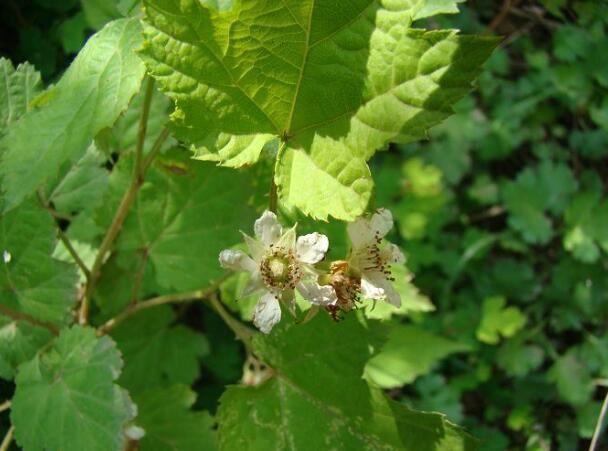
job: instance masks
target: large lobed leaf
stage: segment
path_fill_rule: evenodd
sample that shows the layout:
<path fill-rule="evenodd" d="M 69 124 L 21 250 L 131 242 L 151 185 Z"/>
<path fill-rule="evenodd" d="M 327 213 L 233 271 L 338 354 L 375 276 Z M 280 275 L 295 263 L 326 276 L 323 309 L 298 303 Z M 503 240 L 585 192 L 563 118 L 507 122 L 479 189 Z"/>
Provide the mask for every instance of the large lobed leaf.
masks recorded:
<path fill-rule="evenodd" d="M 5 209 L 16 206 L 50 178 L 56 175 L 63 164 L 79 157 L 85 152 L 91 141 L 100 130 L 113 124 L 139 88 L 146 69 L 133 51 L 142 45 L 141 28 L 138 19 L 125 19 L 112 22 L 90 39 L 57 85 L 49 90 L 38 102 L 39 107 L 28 113 L 10 129 L 2 142 L 4 153 L 0 168 L 5 196 Z"/>
<path fill-rule="evenodd" d="M 365 364 L 370 355 L 370 333 L 352 316 L 341 322 L 339 327 L 325 315 L 319 315 L 308 323 L 295 327 L 286 320 L 270 336 L 258 337 L 254 343 L 258 355 L 275 370 L 272 378 L 256 387 L 232 386 L 222 396 L 217 418 L 219 423 L 218 436 L 220 449 L 262 450 L 267 449 L 360 449 L 453 450 L 470 449 L 472 442 L 468 435 L 445 420 L 442 415 L 410 411 L 405 406 L 392 402 L 375 389 L 371 389 L 361 378 Z"/>
<path fill-rule="evenodd" d="M 255 210 L 248 200 L 252 194 L 253 180 L 248 174 L 240 174 L 205 163 L 186 158 L 185 152 L 175 150 L 159 158 L 150 170 L 124 225 L 115 247 L 120 265 L 131 271 L 134 257 L 140 257 L 153 268 L 157 283 L 164 289 L 185 291 L 203 288 L 223 274 L 217 262 L 219 252 L 241 240 L 238 230 L 248 230 L 255 219 Z M 98 223 L 103 227 L 107 227 L 130 179 L 132 161 L 124 157 L 112 173 L 110 192 L 103 209 L 99 213 Z"/>
<path fill-rule="evenodd" d="M 177 384 L 191 385 L 200 375 L 199 361 L 201 357 L 208 353 L 208 344 L 204 336 L 182 325 L 170 326 L 176 317 L 169 307 L 159 307 L 148 312 L 144 312 L 117 328 L 112 335 L 123 355 L 125 360 L 125 367 L 119 381 L 131 394 L 139 393 L 156 387 Z"/>
<path fill-rule="evenodd" d="M 147 432 L 140 442 L 142 451 L 211 451 L 216 449 L 215 434 L 212 428 L 214 424 L 213 418 L 206 412 L 190 410 L 196 399 L 196 394 L 186 386 L 180 385 L 176 385 L 163 389 L 153 389 L 135 397 L 138 407 L 137 423 Z"/>
<path fill-rule="evenodd" d="M 124 425 L 134 416 L 135 411 L 126 393 L 113 383 L 120 373 L 122 365 L 121 357 L 112 340 L 107 337 L 97 338 L 94 329 L 75 327 L 63 331 L 51 348 L 20 367 L 16 380 L 16 388 L 11 411 L 11 419 L 14 426 L 17 443 L 28 451 L 58 450 L 67 451 L 106 451 L 122 449 Z"/>
<path fill-rule="evenodd" d="M 287 144 L 286 152 L 279 154 L 276 179 L 283 201 L 313 217 L 324 219 L 331 215 L 341 219 L 352 219 L 366 208 L 373 184 L 365 161 L 390 141 L 406 142 L 424 137 L 426 130 L 450 114 L 450 105 L 467 92 L 483 61 L 488 57 L 496 42 L 493 38 L 461 37 L 453 31 L 426 32 L 409 28 L 413 20 L 444 12 L 455 12 L 457 2 L 413 0 L 354 0 L 344 3 L 286 0 L 279 3 L 266 0 L 244 0 L 235 2 L 231 9 L 219 11 L 201 1 L 146 0 L 145 46 L 143 54 L 151 74 L 159 80 L 161 87 L 177 104 L 173 117 L 177 135 L 191 141 L 197 130 L 237 135 L 268 134 L 281 137 Z M 217 160 L 224 163 L 235 157 L 218 149 Z"/>

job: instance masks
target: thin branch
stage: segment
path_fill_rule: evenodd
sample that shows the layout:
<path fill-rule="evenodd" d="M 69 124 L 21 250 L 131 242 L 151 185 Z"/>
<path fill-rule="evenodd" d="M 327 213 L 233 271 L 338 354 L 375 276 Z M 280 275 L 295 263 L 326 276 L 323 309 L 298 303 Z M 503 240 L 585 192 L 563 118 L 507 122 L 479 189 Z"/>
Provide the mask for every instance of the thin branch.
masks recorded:
<path fill-rule="evenodd" d="M 90 280 L 91 275 L 89 270 L 86 265 L 78 254 L 76 250 L 73 246 L 68 238 L 62 230 L 58 227 L 57 231 L 58 237 L 64 245 L 76 263 L 84 274 L 87 281 Z"/>
<path fill-rule="evenodd" d="M 136 154 L 134 168 L 134 173 L 133 177 L 139 179 L 140 183 L 143 181 L 144 172 L 143 167 L 143 152 L 148 123 L 149 114 L 151 106 L 152 99 L 154 92 L 154 80 L 152 77 L 148 77 L 146 87 L 144 102 L 140 119 L 138 130 L 136 149 Z"/>
<path fill-rule="evenodd" d="M 149 81 L 146 90 L 140 123 L 132 181 L 129 187 L 125 193 L 117 210 L 111 224 L 104 237 L 90 272 L 90 276 L 83 295 L 78 315 L 78 323 L 85 326 L 88 322 L 89 306 L 92 295 L 97 282 L 101 274 L 101 269 L 105 261 L 105 257 L 110 251 L 115 240 L 119 233 L 131 207 L 136 199 L 137 192 L 143 183 L 146 165 L 143 161 L 143 150 L 147 125 L 142 123 L 147 123 L 153 91 L 153 82 Z"/>
<path fill-rule="evenodd" d="M 588 451 L 595 451 L 599 442 L 599 439 L 606 414 L 608 410 L 608 391 L 605 397 L 601 410 L 594 432 L 590 446 Z"/>
<path fill-rule="evenodd" d="M 140 292 L 143 281 L 146 266 L 149 256 L 149 252 L 147 248 L 145 248 L 140 258 L 139 266 L 135 275 L 133 282 L 131 297 L 131 303 L 138 303 L 139 299 Z"/>
<path fill-rule="evenodd" d="M 11 400 L 7 400 L 0 404 L 0 412 L 3 412 L 9 409 L 10 409 L 12 403 Z"/>
<path fill-rule="evenodd" d="M 14 432 L 14 426 L 11 426 L 7 432 L 1 444 L 0 445 L 0 451 L 8 451 L 12 441 Z"/>
<path fill-rule="evenodd" d="M 164 128 L 159 136 L 153 145 L 150 151 L 144 160 L 142 168 L 144 172 L 148 169 L 154 159 L 160 150 L 162 146 L 170 134 L 170 129 Z"/>
<path fill-rule="evenodd" d="M 160 296 L 136 303 L 132 303 L 122 312 L 115 317 L 109 320 L 97 329 L 98 335 L 106 334 L 111 330 L 124 321 L 134 315 L 146 309 L 162 305 L 189 302 L 196 300 L 201 300 L 209 298 L 210 296 L 229 275 L 228 274 L 219 279 L 208 288 L 204 290 L 199 290 Z"/>
<path fill-rule="evenodd" d="M 43 206 L 55 219 L 57 219 L 67 221 L 74 221 L 74 217 L 68 214 L 65 214 L 58 211 L 53 208 L 45 202 L 44 201 Z"/>
<path fill-rule="evenodd" d="M 211 295 L 209 298 L 209 303 L 211 306 L 222 319 L 227 326 L 232 330 L 238 340 L 242 341 L 248 353 L 255 354 L 252 347 L 251 341 L 257 332 L 232 317 L 217 298 L 217 296 Z"/>
<path fill-rule="evenodd" d="M 0 314 L 4 315 L 13 319 L 17 321 L 26 321 L 36 326 L 44 328 L 50 331 L 55 336 L 59 335 L 59 328 L 52 324 L 48 322 L 39 320 L 25 313 L 19 312 L 11 309 L 3 305 L 0 305 Z"/>
<path fill-rule="evenodd" d="M 501 9 L 498 14 L 494 17 L 488 26 L 488 30 L 494 31 L 498 28 L 503 21 L 510 13 L 510 9 L 519 2 L 516 0 L 504 0 Z"/>

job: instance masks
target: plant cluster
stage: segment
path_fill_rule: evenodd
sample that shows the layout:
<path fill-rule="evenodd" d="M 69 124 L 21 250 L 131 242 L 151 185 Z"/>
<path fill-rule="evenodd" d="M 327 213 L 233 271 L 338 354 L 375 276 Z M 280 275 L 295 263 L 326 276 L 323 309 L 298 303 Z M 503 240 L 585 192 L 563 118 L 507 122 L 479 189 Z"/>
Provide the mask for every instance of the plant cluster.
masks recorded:
<path fill-rule="evenodd" d="M 585 446 L 594 431 L 608 380 L 607 290 L 608 202 L 606 198 L 608 150 L 608 66 L 603 63 L 608 41 L 607 7 L 596 1 L 386 0 L 325 1 L 321 0 L 80 0 L 29 0 L 1 6 L 13 11 L 0 17 L 20 37 L 18 47 L 2 46 L 21 66 L 0 58 L 0 438 L 0 450 L 154 450 L 247 449 L 569 450 Z"/>

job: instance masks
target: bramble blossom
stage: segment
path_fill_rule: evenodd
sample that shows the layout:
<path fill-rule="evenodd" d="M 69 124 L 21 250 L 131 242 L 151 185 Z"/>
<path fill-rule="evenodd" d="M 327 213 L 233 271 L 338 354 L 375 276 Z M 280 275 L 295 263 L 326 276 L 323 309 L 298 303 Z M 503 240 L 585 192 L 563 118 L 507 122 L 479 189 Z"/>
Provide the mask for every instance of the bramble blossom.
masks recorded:
<path fill-rule="evenodd" d="M 295 226 L 286 230 L 283 229 L 274 213 L 266 211 L 254 223 L 255 239 L 243 233 L 244 239 L 249 251 L 249 255 L 242 251 L 229 249 L 221 252 L 219 258 L 220 265 L 225 268 L 237 271 L 246 271 L 251 274 L 251 278 L 245 290 L 244 295 L 261 292 L 261 297 L 255 308 L 253 321 L 255 325 L 264 333 L 269 333 L 274 325 L 280 321 L 281 317 L 280 301 L 291 303 L 293 299 L 293 289 L 297 290 L 313 304 L 326 305 L 336 301 L 334 288 L 328 285 L 322 286 L 317 283 L 317 275 L 313 266 L 324 258 L 329 246 L 328 237 L 317 232 L 296 238 Z"/>
<path fill-rule="evenodd" d="M 401 306 L 401 297 L 393 286 L 394 279 L 391 274 L 390 268 L 392 264 L 404 263 L 405 258 L 398 246 L 382 240 L 393 227 L 393 220 L 391 212 L 386 209 L 379 209 L 369 218 L 362 217 L 349 224 L 347 229 L 349 237 L 352 243 L 352 248 L 348 263 L 350 272 L 360 276 L 360 293 L 363 298 L 386 301 L 397 307 Z"/>

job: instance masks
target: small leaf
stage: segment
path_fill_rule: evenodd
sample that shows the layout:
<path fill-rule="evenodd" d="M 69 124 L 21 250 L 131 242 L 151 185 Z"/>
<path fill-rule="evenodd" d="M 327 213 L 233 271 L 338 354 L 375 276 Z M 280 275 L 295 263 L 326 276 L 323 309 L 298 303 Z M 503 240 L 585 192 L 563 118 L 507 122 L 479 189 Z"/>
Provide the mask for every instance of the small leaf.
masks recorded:
<path fill-rule="evenodd" d="M 443 358 L 453 353 L 466 351 L 469 347 L 430 333 L 418 327 L 391 323 L 389 327 L 388 340 L 368 362 L 365 368 L 365 378 L 382 388 L 395 388 L 413 382 L 418 376 L 423 375 L 431 371 L 432 367 Z"/>
<path fill-rule="evenodd" d="M 58 450 L 67 451 L 100 451 L 119 450 L 123 441 L 123 426 L 134 415 L 126 394 L 113 382 L 120 373 L 122 363 L 120 355 L 109 337 L 97 338 L 94 329 L 74 327 L 63 331 L 51 348 L 20 367 L 16 379 L 16 388 L 11 410 L 11 419 L 15 429 L 15 437 L 18 444 L 28 451 Z"/>
<path fill-rule="evenodd" d="M 563 400 L 574 406 L 580 406 L 589 401 L 594 389 L 590 373 L 585 364 L 578 356 L 574 347 L 557 360 L 547 373 L 547 379 L 556 384 L 558 392 Z"/>
<path fill-rule="evenodd" d="M 477 329 L 477 338 L 484 343 L 493 344 L 497 344 L 502 336 L 507 338 L 512 336 L 518 331 L 525 326 L 527 319 L 525 315 L 516 307 L 506 307 L 506 299 L 499 296 L 485 298 L 483 305 L 482 319 Z"/>
<path fill-rule="evenodd" d="M 52 336 L 51 332 L 46 329 L 37 326 L 25 321 L 16 321 L 0 315 L 0 377 L 7 380 L 11 380 L 15 376 L 17 368 L 19 365 L 33 358 L 40 348 L 51 340 Z"/>
<path fill-rule="evenodd" d="M 23 63 L 15 69 L 10 61 L 4 58 L 0 58 L 0 136 L 3 135 L 8 127 L 15 122 L 30 109 L 30 103 L 39 92 L 41 88 L 41 80 L 40 75 L 30 63 Z"/>

